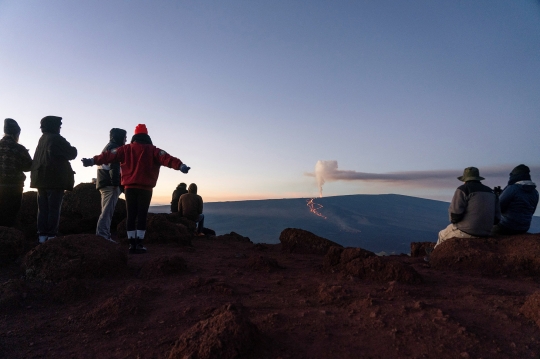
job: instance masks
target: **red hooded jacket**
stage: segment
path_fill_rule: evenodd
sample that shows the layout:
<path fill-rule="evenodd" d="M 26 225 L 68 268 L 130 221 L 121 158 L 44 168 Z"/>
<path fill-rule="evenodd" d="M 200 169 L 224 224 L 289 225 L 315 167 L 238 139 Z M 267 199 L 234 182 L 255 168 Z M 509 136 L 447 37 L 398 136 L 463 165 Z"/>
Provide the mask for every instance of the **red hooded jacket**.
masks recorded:
<path fill-rule="evenodd" d="M 93 157 L 95 165 L 99 165 L 114 162 L 120 162 L 121 173 L 122 175 L 121 184 L 126 188 L 136 188 L 150 190 L 155 187 L 159 174 L 160 166 L 166 166 L 178 170 L 182 164 L 181 160 L 168 154 L 168 153 L 150 144 L 143 144 L 135 142 L 133 143 L 124 145 L 109 151 Z"/>

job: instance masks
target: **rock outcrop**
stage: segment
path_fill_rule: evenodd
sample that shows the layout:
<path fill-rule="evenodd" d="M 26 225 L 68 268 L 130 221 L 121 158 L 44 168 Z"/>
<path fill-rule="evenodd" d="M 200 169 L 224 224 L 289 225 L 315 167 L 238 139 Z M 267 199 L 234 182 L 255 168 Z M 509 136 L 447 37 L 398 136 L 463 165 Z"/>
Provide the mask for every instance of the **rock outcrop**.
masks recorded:
<path fill-rule="evenodd" d="M 152 213 L 148 213 L 146 234 L 144 239 L 145 243 L 166 243 L 177 244 L 181 246 L 190 246 L 194 233 L 185 225 L 181 223 L 177 216 L 173 214 L 168 214 L 160 213 L 156 214 Z M 117 236 L 122 242 L 127 243 L 126 219 L 117 225 Z"/>
<path fill-rule="evenodd" d="M 318 254 L 325 255 L 330 247 L 334 246 L 338 247 L 342 247 L 341 245 L 322 237 L 320 237 L 308 231 L 300 229 L 288 228 L 281 232 L 279 239 L 282 245 L 282 250 L 291 253 L 314 254 Z"/>
<path fill-rule="evenodd" d="M 7 227 L 0 227 L 0 266 L 3 266 L 13 262 L 20 256 L 24 253 L 25 243 L 24 238 L 24 233 L 16 229 Z"/>
<path fill-rule="evenodd" d="M 411 254 L 410 252 L 411 257 L 423 257 L 427 255 L 426 249 L 433 249 L 436 243 L 434 242 L 411 242 Z"/>

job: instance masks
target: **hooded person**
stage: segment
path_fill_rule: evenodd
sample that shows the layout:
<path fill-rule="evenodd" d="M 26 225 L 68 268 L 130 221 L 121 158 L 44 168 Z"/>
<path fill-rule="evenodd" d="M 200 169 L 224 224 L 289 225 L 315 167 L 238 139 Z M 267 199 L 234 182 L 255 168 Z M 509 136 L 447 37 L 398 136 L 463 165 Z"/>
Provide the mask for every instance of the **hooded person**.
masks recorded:
<path fill-rule="evenodd" d="M 21 130 L 17 122 L 10 118 L 4 119 L 4 135 L 0 142 L 0 226 L 11 227 L 15 225 L 16 218 L 21 206 L 22 196 L 24 184 L 26 177 L 24 173 L 30 170 L 32 164 L 32 160 L 27 149 L 18 143 Z"/>
<path fill-rule="evenodd" d="M 492 234 L 520 234 L 525 233 L 529 230 L 533 215 L 536 210 L 539 199 L 539 194 L 536 188 L 536 184 L 531 180 L 530 171 L 529 167 L 523 164 L 520 164 L 512 170 L 509 176 L 509 180 L 507 185 L 499 196 L 501 211 L 501 221 L 493 227 Z"/>
<path fill-rule="evenodd" d="M 188 192 L 186 183 L 181 182 L 176 188 L 173 192 L 172 196 L 171 207 L 171 213 L 179 212 L 178 211 L 178 203 L 180 196 Z"/>
<path fill-rule="evenodd" d="M 74 184 L 74 172 L 69 161 L 74 160 L 77 156 L 77 149 L 71 145 L 65 138 L 60 135 L 60 131 L 62 123 L 62 118 L 55 116 L 46 116 L 41 121 L 41 129 L 42 133 L 35 152 L 31 168 L 31 180 L 30 187 L 38 189 L 38 217 L 37 222 L 39 239 L 39 243 L 43 243 L 57 235 L 64 192 L 65 190 L 72 191 Z"/>
<path fill-rule="evenodd" d="M 490 236 L 493 225 L 498 223 L 501 217 L 498 197 L 492 189 L 480 183 L 484 178 L 480 176 L 478 168 L 474 167 L 469 167 L 464 170 L 464 174 L 457 179 L 465 183 L 457 188 L 452 199 L 449 209 L 450 226 L 439 232 L 436 247 L 445 241 L 451 238 L 473 238 L 486 237 Z"/>
<path fill-rule="evenodd" d="M 121 184 L 125 189 L 125 196 L 127 211 L 126 229 L 130 245 L 129 254 L 141 254 L 147 251 L 143 244 L 146 231 L 146 219 L 153 191 L 159 176 L 160 167 L 164 166 L 178 170 L 184 173 L 188 173 L 190 167 L 186 166 L 181 160 L 154 146 L 145 125 L 140 123 L 136 128 L 130 144 L 118 147 L 91 158 L 82 158 L 84 167 L 116 162 L 120 163 L 121 175 Z"/>
<path fill-rule="evenodd" d="M 122 191 L 120 164 L 116 162 L 99 165 L 97 172 L 96 187 L 100 192 L 101 196 L 101 213 L 97 223 L 96 234 L 108 240 L 115 242 L 111 237 L 110 227 L 118 199 Z M 126 141 L 126 130 L 118 128 L 111 128 L 109 136 L 109 142 L 105 147 L 102 152 L 103 153 L 110 151 L 124 145 Z"/>
<path fill-rule="evenodd" d="M 182 195 L 179 200 L 178 205 L 178 211 L 181 216 L 186 218 L 192 221 L 197 223 L 197 235 L 203 235 L 204 222 L 203 207 L 203 201 L 201 196 L 197 194 L 197 185 L 194 183 L 190 184 L 188 189 L 188 193 Z"/>

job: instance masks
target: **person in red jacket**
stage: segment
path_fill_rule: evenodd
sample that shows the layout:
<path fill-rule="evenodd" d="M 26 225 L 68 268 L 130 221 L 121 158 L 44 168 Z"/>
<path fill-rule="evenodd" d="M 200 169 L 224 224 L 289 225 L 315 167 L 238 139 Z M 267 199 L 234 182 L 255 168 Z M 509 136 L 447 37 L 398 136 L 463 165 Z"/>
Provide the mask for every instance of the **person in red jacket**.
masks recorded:
<path fill-rule="evenodd" d="M 136 254 L 146 253 L 146 249 L 143 245 L 143 240 L 145 235 L 147 214 L 152 196 L 152 190 L 156 184 L 161 166 L 166 166 L 187 174 L 190 168 L 186 166 L 181 160 L 154 146 L 149 136 L 145 124 L 138 124 L 135 129 L 135 133 L 130 143 L 113 149 L 91 158 L 82 158 L 83 166 L 100 165 L 113 162 L 119 162 L 122 176 L 121 183 L 124 187 L 127 211 L 127 233 L 130 244 L 129 253 Z"/>

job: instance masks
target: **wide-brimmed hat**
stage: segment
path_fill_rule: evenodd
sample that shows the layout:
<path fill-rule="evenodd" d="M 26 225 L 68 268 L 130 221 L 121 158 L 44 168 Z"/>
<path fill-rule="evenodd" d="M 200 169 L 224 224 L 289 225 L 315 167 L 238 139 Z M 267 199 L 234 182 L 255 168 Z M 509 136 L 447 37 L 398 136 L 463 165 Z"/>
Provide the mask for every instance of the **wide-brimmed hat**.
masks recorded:
<path fill-rule="evenodd" d="M 479 175 L 479 171 L 478 168 L 474 167 L 469 167 L 464 169 L 463 175 L 459 177 L 457 177 L 457 179 L 463 182 L 471 181 L 472 180 L 476 180 L 480 181 L 486 179 Z"/>

